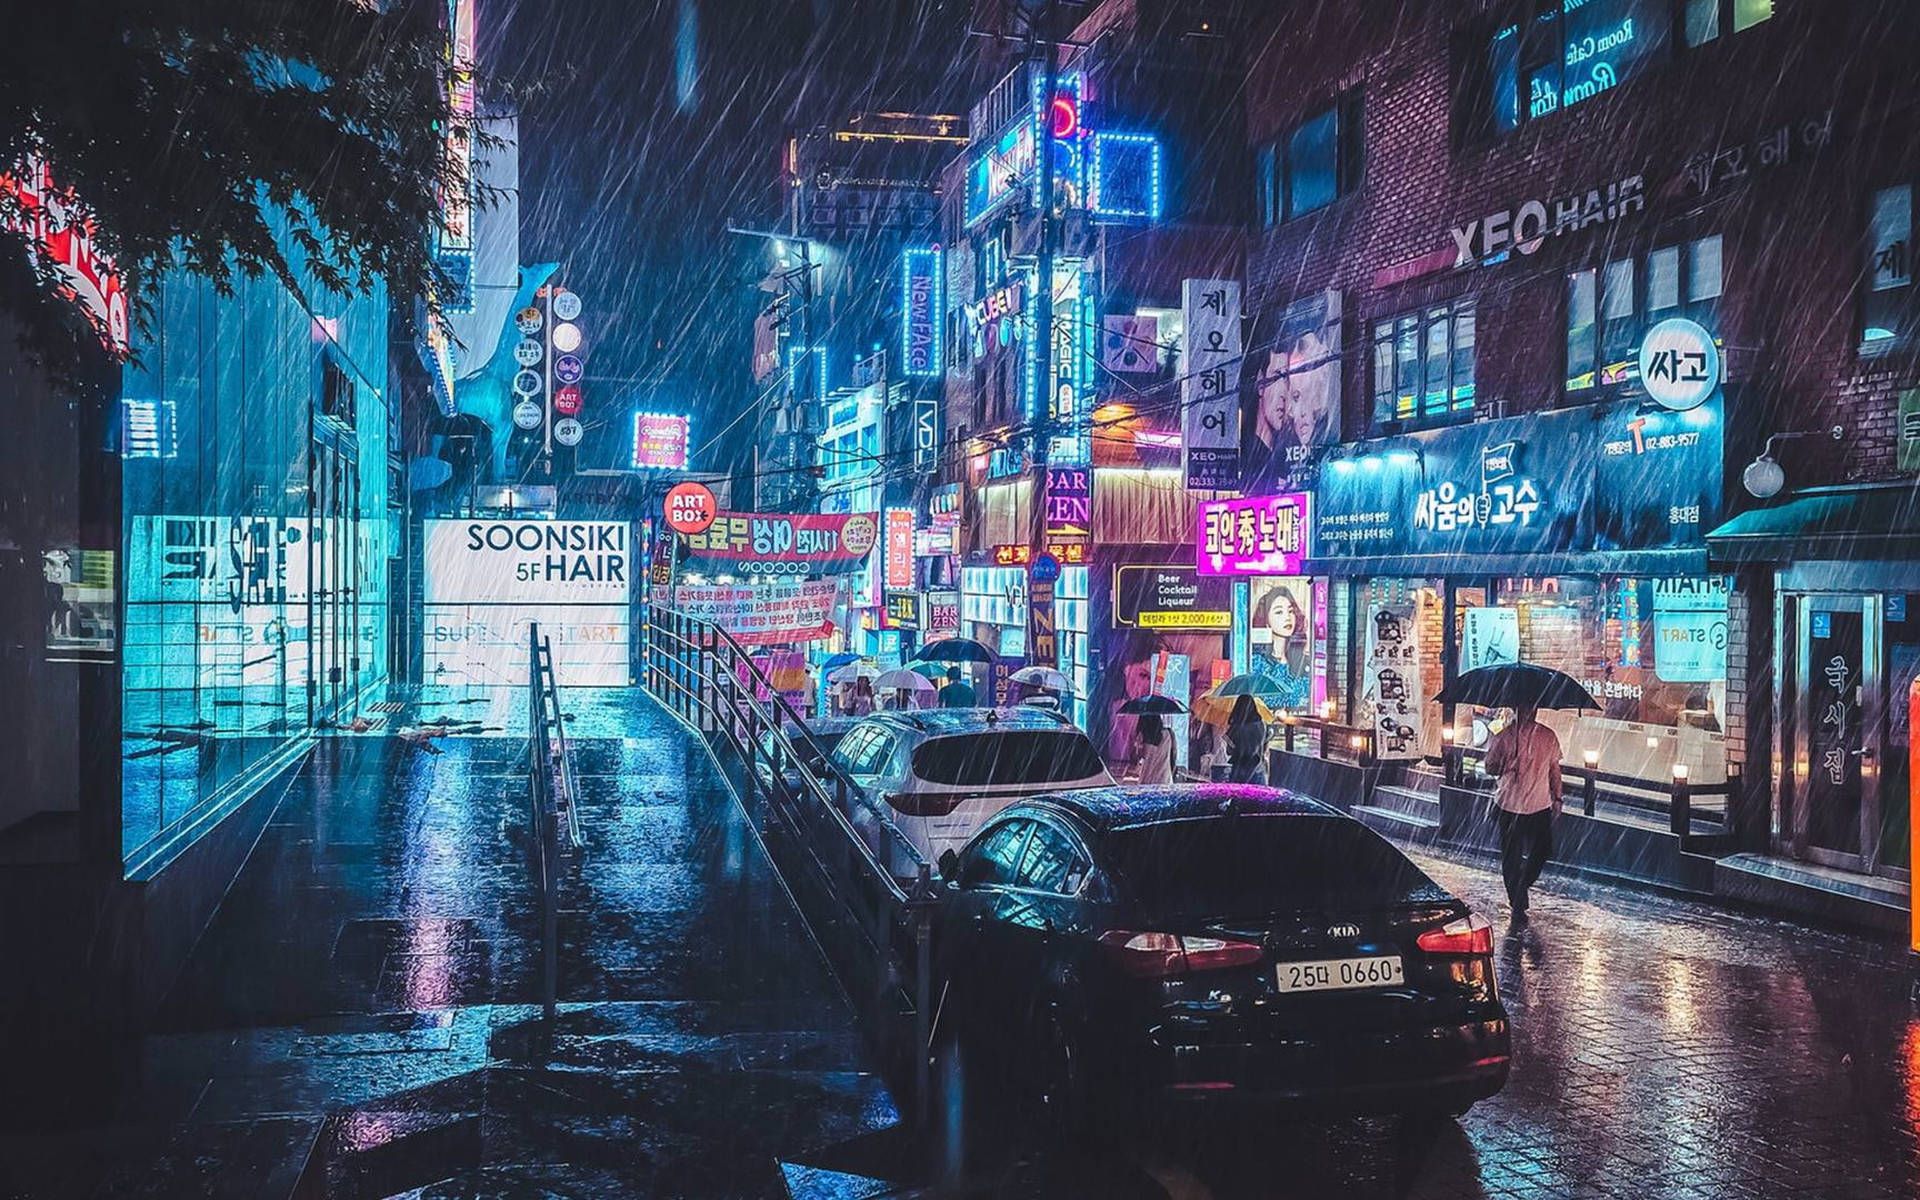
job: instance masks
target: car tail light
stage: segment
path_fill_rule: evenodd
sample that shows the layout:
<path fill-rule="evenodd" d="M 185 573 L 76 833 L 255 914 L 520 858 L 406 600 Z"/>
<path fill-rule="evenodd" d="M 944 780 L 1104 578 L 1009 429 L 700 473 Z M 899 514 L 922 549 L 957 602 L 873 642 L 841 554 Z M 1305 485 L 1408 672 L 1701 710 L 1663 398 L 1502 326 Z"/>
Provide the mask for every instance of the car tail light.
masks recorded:
<path fill-rule="evenodd" d="M 1128 974 L 1142 978 L 1165 978 L 1197 971 L 1218 969 L 1251 964 L 1259 961 L 1263 953 L 1259 944 L 1206 937 L 1187 937 L 1165 933 L 1116 930 L 1102 935 L 1098 940 L 1119 967 Z"/>
<path fill-rule="evenodd" d="M 1471 956 L 1491 954 L 1493 949 L 1491 924 L 1475 914 L 1452 921 L 1441 927 L 1425 931 L 1418 936 L 1416 943 L 1421 950 L 1435 954 Z"/>
<path fill-rule="evenodd" d="M 966 798 L 960 793 L 886 793 L 885 799 L 890 808 L 903 815 L 917 817 L 943 817 L 951 814 Z"/>

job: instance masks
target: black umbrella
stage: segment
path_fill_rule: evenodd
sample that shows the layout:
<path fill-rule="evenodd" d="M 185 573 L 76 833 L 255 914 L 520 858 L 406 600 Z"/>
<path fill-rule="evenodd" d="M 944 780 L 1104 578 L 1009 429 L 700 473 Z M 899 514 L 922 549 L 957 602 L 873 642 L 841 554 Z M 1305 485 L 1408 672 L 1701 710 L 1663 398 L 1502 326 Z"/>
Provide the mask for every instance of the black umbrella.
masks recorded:
<path fill-rule="evenodd" d="M 1598 709 L 1602 707 L 1578 681 L 1560 671 L 1535 664 L 1517 662 L 1480 667 L 1462 674 L 1433 698 L 1438 703 L 1514 708 L 1529 706 L 1550 709 Z"/>
<path fill-rule="evenodd" d="M 990 664 L 994 661 L 994 656 L 985 645 L 974 639 L 962 637 L 948 637 L 930 643 L 923 647 L 916 656 L 915 662 L 979 663 Z"/>
<path fill-rule="evenodd" d="M 1120 713 L 1136 715 L 1147 714 L 1166 715 L 1179 714 L 1187 711 L 1185 707 L 1173 698 L 1158 694 L 1149 694 L 1128 700 L 1120 708 Z"/>

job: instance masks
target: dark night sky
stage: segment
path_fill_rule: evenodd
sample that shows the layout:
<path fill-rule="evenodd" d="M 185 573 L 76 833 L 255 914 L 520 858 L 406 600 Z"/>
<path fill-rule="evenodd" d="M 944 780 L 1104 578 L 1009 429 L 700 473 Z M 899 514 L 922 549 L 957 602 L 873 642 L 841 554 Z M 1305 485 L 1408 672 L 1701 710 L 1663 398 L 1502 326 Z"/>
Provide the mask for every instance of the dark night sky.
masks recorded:
<path fill-rule="evenodd" d="M 695 446 L 722 428 L 755 393 L 748 370 L 756 282 L 772 262 L 766 243 L 724 234 L 728 220 L 765 227 L 777 211 L 779 155 L 788 129 L 839 119 L 847 110 L 962 105 L 967 91 L 958 75 L 968 3 L 952 0 L 479 0 L 483 63 L 495 95 L 512 94 L 521 104 L 522 260 L 563 262 L 567 284 L 583 296 L 592 344 L 587 404 L 606 415 L 645 407 L 693 412 Z M 582 465 L 604 465 L 627 447 L 611 426 L 585 444 Z M 689 7 L 698 50 L 692 63 L 679 54 Z M 724 465 L 706 454 L 696 468 Z"/>

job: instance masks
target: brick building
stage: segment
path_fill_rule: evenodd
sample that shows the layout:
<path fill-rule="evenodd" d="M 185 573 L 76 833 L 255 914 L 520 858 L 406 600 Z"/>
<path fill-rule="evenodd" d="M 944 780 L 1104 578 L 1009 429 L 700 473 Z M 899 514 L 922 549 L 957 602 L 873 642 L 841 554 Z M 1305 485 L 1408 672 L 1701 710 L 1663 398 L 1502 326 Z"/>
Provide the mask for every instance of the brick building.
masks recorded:
<path fill-rule="evenodd" d="M 1310 582 L 1290 583 L 1317 633 L 1314 656 L 1328 696 L 1388 760 L 1436 754 L 1444 730 L 1470 743 L 1485 730 L 1425 699 L 1462 668 L 1518 656 L 1558 664 L 1588 683 L 1607 710 L 1558 720 L 1570 760 L 1593 748 L 1626 797 L 1659 791 L 1683 769 L 1710 810 L 1725 779 L 1726 832 L 1702 845 L 1857 871 L 1867 892 L 1908 868 L 1907 694 L 1920 660 L 1913 470 L 1920 466 L 1920 355 L 1909 244 L 1920 155 L 1911 82 L 1920 11 L 1804 0 L 1622 0 L 1431 5 L 1365 0 L 1348 5 L 1272 6 L 1252 33 L 1245 109 L 1258 212 L 1247 248 L 1248 344 L 1241 451 L 1248 491 L 1310 491 L 1317 506 Z"/>

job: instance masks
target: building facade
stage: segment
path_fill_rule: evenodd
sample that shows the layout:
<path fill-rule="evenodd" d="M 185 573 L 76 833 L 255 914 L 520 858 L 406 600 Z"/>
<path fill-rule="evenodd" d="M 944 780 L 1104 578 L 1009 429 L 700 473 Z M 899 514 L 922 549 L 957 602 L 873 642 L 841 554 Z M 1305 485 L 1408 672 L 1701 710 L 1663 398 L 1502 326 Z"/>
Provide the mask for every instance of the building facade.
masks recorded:
<path fill-rule="evenodd" d="M 1777 0 L 1589 0 L 1583 4 L 1361 5 L 1267 12 L 1248 77 L 1247 126 L 1259 213 L 1248 247 L 1242 466 L 1291 463 L 1242 480 L 1249 493 L 1310 496 L 1311 549 L 1289 589 L 1312 636 L 1297 652 L 1336 713 L 1367 730 L 1379 757 L 1413 761 L 1486 736 L 1475 713 L 1445 711 L 1429 698 L 1463 668 L 1519 658 L 1560 667 L 1588 684 L 1604 711 L 1554 716 L 1570 758 L 1594 751 L 1603 770 L 1662 789 L 1675 777 L 1726 789 L 1732 847 L 1902 878 L 1908 866 L 1908 694 L 1920 662 L 1920 618 L 1910 625 L 1914 448 L 1897 422 L 1916 406 L 1910 237 L 1916 143 L 1902 81 L 1920 26 L 1910 14 Z M 1246 652 L 1282 639 L 1253 621 Z"/>

